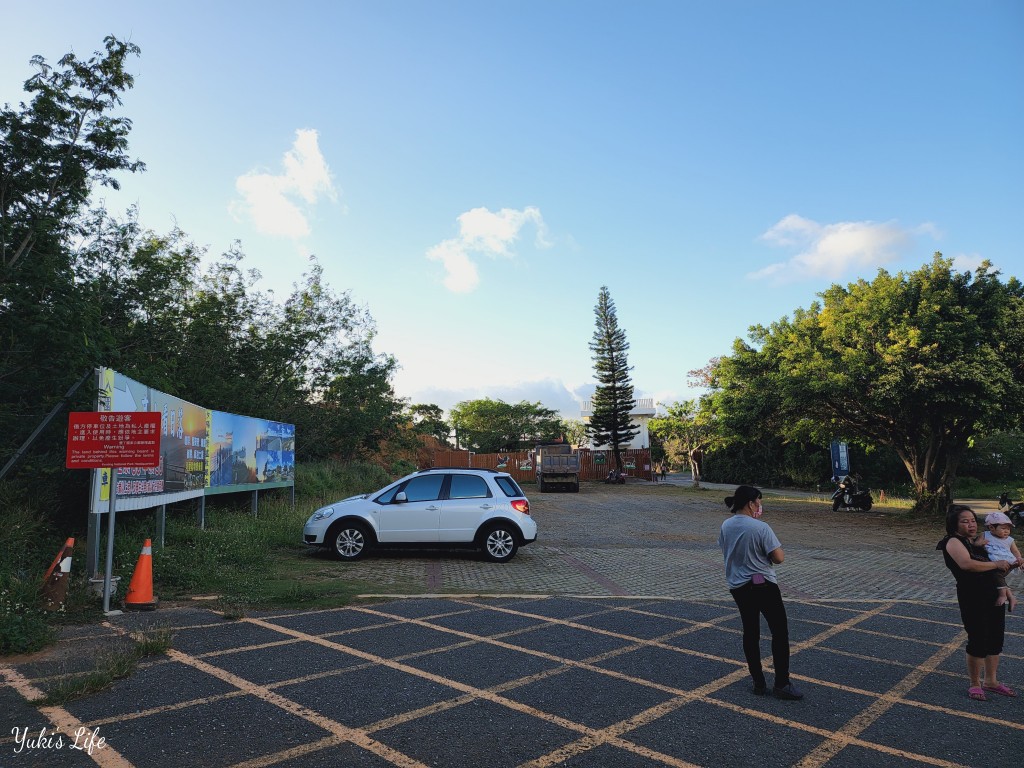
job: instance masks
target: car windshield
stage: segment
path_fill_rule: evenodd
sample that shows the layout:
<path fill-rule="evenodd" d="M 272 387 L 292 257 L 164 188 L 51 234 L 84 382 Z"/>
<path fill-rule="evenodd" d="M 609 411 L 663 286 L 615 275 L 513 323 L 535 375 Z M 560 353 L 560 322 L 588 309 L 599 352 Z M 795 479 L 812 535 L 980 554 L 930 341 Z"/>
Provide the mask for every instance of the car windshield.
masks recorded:
<path fill-rule="evenodd" d="M 495 481 L 507 497 L 524 497 L 526 496 L 511 476 L 499 476 L 495 478 Z"/>

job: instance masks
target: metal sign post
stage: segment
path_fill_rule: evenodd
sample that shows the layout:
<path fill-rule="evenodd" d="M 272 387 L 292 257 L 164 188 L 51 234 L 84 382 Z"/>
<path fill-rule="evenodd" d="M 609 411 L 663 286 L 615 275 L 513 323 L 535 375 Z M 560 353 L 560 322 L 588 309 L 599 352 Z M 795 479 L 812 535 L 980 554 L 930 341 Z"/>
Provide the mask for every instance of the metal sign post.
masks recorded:
<path fill-rule="evenodd" d="M 112 482 L 110 486 L 109 501 L 109 511 L 108 532 L 107 551 L 103 587 L 103 609 L 104 613 L 110 613 L 112 565 L 114 550 L 115 517 L 116 509 L 116 483 Z"/>

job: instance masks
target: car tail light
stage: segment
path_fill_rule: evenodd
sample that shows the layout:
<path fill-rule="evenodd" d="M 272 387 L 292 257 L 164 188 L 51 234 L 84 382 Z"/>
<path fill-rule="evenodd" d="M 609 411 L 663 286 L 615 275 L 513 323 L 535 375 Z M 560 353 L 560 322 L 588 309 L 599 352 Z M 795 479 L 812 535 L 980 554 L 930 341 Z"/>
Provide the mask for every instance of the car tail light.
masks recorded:
<path fill-rule="evenodd" d="M 525 499 L 516 499 L 511 502 L 512 508 L 519 512 L 523 514 L 530 515 L 529 501 Z"/>

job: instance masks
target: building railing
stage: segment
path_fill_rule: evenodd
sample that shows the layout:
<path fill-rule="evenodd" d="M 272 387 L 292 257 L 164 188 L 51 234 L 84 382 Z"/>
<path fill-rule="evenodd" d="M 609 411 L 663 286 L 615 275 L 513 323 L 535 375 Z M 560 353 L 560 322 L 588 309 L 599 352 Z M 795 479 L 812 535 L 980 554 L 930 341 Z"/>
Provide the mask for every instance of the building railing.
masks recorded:
<path fill-rule="evenodd" d="M 655 406 L 653 398 L 641 398 L 634 401 L 634 406 L 630 413 L 635 413 L 647 411 L 654 412 Z M 592 401 L 584 401 L 581 405 L 581 412 L 583 416 L 587 416 L 593 413 Z"/>

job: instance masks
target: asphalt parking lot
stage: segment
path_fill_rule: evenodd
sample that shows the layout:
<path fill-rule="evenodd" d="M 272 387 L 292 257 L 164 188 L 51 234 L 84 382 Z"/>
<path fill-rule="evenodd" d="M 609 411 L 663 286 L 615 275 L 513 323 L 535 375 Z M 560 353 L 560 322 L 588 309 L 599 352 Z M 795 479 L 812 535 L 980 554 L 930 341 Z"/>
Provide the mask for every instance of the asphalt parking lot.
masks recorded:
<path fill-rule="evenodd" d="M 992 695 L 985 703 L 967 699 L 963 655 L 964 639 L 950 579 L 934 549 L 934 531 L 895 527 L 882 516 L 841 517 L 797 511 L 767 515 L 788 553 L 780 577 L 790 618 L 794 678 L 807 695 L 800 703 L 752 696 L 741 651 L 739 618 L 725 590 L 713 537 L 722 518 L 718 497 L 681 497 L 668 488 L 627 488 L 621 493 L 602 489 L 532 498 L 543 537 L 504 566 L 463 555 L 409 553 L 338 565 L 340 575 L 381 583 L 381 593 L 338 610 L 253 612 L 234 622 L 198 605 L 113 617 L 102 626 L 70 628 L 56 650 L 0 666 L 0 766 L 602 766 L 988 766 L 1012 760 L 1024 750 L 1024 707 L 1021 700 Z M 85 667 L 88 654 L 74 652 L 154 625 L 172 629 L 172 649 L 110 688 L 59 707 L 37 709 L 27 703 L 62 675 Z M 1011 615 L 1001 676 L 1008 684 L 1024 688 L 1024 624 Z M 42 731 L 58 727 L 65 743 L 27 743 Z"/>

